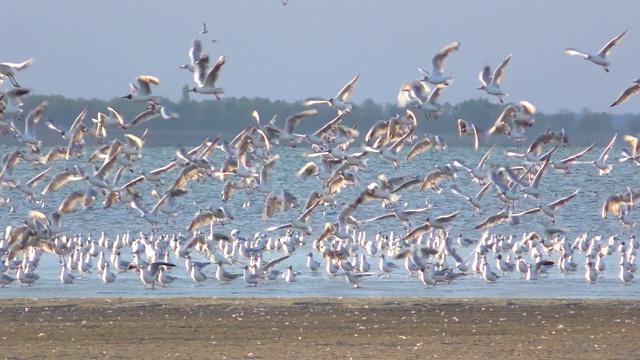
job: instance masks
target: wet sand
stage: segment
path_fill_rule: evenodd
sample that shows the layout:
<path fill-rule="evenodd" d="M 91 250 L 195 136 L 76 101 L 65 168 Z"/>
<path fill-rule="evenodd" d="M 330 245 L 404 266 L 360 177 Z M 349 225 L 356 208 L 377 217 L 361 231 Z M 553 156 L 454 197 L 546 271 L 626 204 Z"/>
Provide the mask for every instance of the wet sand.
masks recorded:
<path fill-rule="evenodd" d="M 171 298 L 170 299 L 3 299 L 0 311 L 3 327 L 0 337 L 0 353 L 7 358 L 155 358 L 159 357 L 216 359 L 269 358 L 479 358 L 587 358 L 626 359 L 638 356 L 640 301 L 596 300 L 386 299 L 214 299 Z"/>

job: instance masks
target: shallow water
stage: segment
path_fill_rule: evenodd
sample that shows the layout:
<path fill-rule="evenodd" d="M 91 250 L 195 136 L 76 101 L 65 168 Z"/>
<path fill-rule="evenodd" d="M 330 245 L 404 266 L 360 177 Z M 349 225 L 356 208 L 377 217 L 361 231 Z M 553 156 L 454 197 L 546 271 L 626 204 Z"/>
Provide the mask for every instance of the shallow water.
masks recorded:
<path fill-rule="evenodd" d="M 35 298 L 52 297 L 369 297 L 397 297 L 532 298 L 638 298 L 640 290 L 636 282 L 623 287 L 618 279 L 618 253 L 606 257 L 607 269 L 596 284 L 587 284 L 582 264 L 575 274 L 563 275 L 556 266 L 549 271 L 550 277 L 532 281 L 521 280 L 517 272 L 500 278 L 496 283 L 487 284 L 476 273 L 457 279 L 451 284 L 428 289 L 415 277 L 409 277 L 402 260 L 395 260 L 399 268 L 391 278 L 372 276 L 363 280 L 361 289 L 354 289 L 341 277 L 329 279 L 323 269 L 318 275 L 311 274 L 305 265 L 312 239 L 320 234 L 325 222 L 336 220 L 336 213 L 324 215 L 321 209 L 312 216 L 313 235 L 306 238 L 307 244 L 275 268 L 283 270 L 288 264 L 302 273 L 297 283 L 277 282 L 248 289 L 241 278 L 228 285 L 221 285 L 214 279 L 206 281 L 203 286 L 196 286 L 185 270 L 183 259 L 171 259 L 177 266 L 172 273 L 178 280 L 166 288 L 144 289 L 135 272 L 120 273 L 115 283 L 103 284 L 94 268 L 87 279 L 77 279 L 74 284 L 62 285 L 59 279 L 60 267 L 56 255 L 44 254 L 37 271 L 41 278 L 31 287 L 12 284 L 0 290 L 0 298 L 23 297 Z M 539 201 L 547 204 L 557 197 L 563 197 L 580 188 L 578 196 L 567 205 L 556 212 L 557 226 L 569 229 L 567 237 L 572 240 L 584 232 L 603 237 L 602 243 L 611 235 L 618 234 L 621 240 L 627 240 L 629 229 L 623 236 L 620 222 L 616 219 L 600 219 L 600 206 L 608 194 L 625 191 L 627 185 L 637 187 L 630 179 L 639 170 L 630 163 L 618 164 L 611 158 L 615 171 L 609 176 L 598 176 L 596 167 L 587 163 L 575 165 L 570 176 L 550 168 L 543 178 L 540 187 L 546 192 Z M 248 237 L 271 226 L 285 223 L 299 214 L 296 210 L 280 212 L 266 221 L 262 220 L 262 195 L 236 191 L 228 203 L 223 204 L 220 198 L 222 182 L 212 178 L 205 184 L 189 183 L 189 193 L 176 201 L 182 210 L 174 223 L 160 224 L 161 233 L 183 232 L 198 208 L 224 206 L 236 217 L 231 225 L 216 226 L 216 231 L 228 231 L 238 227 L 242 236 Z M 451 180 L 444 180 L 442 193 L 412 191 L 405 193 L 400 200 L 412 208 L 423 207 L 427 200 L 435 206 L 428 212 L 414 217 L 413 226 L 421 224 L 426 216 L 434 217 L 460 210 L 460 214 L 453 222 L 451 234 L 461 233 L 470 238 L 479 238 L 482 231 L 472 229 L 500 208 L 500 202 L 489 193 L 482 201 L 484 207 L 482 216 L 473 215 L 467 201 L 450 193 Z M 64 216 L 62 225 L 68 230 L 67 235 L 91 233 L 92 239 L 97 239 L 103 230 L 110 238 L 130 230 L 134 235 L 141 231 L 148 234 L 151 229 L 136 210 L 129 210 L 118 204 L 107 210 L 101 208 L 102 196 L 93 208 Z M 361 179 L 360 187 L 343 190 L 337 197 L 340 201 L 352 201 L 361 189 L 382 173 L 392 176 L 400 174 L 418 174 L 422 176 L 435 167 L 461 158 L 470 165 L 476 164 L 487 149 L 475 152 L 467 148 L 450 148 L 440 153 L 429 151 L 401 164 L 399 171 L 376 156 L 370 156 L 368 168 L 357 174 Z M 310 191 L 321 188 L 321 181 L 314 178 L 300 179 L 294 173 L 309 160 L 301 156 L 305 149 L 279 148 L 281 157 L 269 179 L 270 187 L 289 189 L 302 203 Z M 0 226 L 19 223 L 24 220 L 27 212 L 38 207 L 27 202 L 20 193 L 5 186 L 0 191 L 0 197 L 10 197 L 16 213 L 9 214 L 6 206 L 0 208 Z M 538 214 L 525 217 L 523 223 L 515 227 L 504 223 L 489 229 L 492 233 L 520 235 L 527 230 L 541 233 L 549 222 L 545 215 Z M 164 165 L 173 155 L 175 148 L 146 148 L 138 167 L 151 169 Z M 69 191 L 87 188 L 86 182 L 71 182 L 59 190 L 45 196 L 44 212 L 53 211 Z M 370 238 L 378 231 L 402 233 L 404 229 L 398 220 L 388 219 L 361 226 Z M 386 213 L 378 201 L 373 201 L 358 208 L 353 215 L 360 220 Z M 460 172 L 455 182 L 466 194 L 475 195 L 479 190 L 479 185 L 470 182 L 468 174 Z M 496 148 L 488 164 L 515 164 L 515 160 L 505 156 L 506 148 Z M 22 161 L 15 169 L 17 176 L 28 178 L 37 174 L 31 166 Z M 153 203 L 148 195 L 155 185 L 143 183 L 137 187 L 151 208 Z M 55 162 L 55 168 L 36 189 L 42 189 L 55 173 L 64 166 L 78 162 Z M 527 198 L 516 204 L 519 211 L 535 206 L 538 201 Z M 555 154 L 558 159 L 581 150 L 564 147 Z M 166 184 L 173 182 L 179 171 L 175 170 L 162 176 Z M 581 160 L 590 161 L 598 157 L 602 149 L 596 148 Z M 373 271 L 378 271 L 378 258 L 369 258 Z M 122 249 L 122 258 L 132 259 L 130 248 Z M 574 261 L 583 264 L 584 254 L 576 252 Z M 213 278 L 214 265 L 209 265 L 204 272 Z M 194 252 L 193 261 L 205 261 L 204 256 Z M 495 260 L 491 254 L 488 259 L 491 267 L 497 272 Z M 221 153 L 214 153 L 213 160 L 216 165 L 220 163 Z M 265 253 L 265 261 L 283 255 Z M 241 273 L 240 267 L 227 267 L 227 271 Z M 459 251 L 464 258 L 472 251 L 468 248 Z M 137 174 L 127 173 L 123 182 L 133 178 Z M 12 149 L 0 146 L 1 156 Z M 283 235 L 282 231 L 267 234 L 271 236 Z M 550 258 L 557 261 L 558 253 L 552 253 Z M 245 208 L 241 205 L 249 201 L 251 205 Z"/>

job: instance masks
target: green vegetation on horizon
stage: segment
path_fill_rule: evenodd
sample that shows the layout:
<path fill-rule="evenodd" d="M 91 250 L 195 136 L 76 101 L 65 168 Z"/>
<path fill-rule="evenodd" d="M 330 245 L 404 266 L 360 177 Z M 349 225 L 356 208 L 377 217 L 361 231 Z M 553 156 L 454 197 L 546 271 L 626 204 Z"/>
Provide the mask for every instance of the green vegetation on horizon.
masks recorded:
<path fill-rule="evenodd" d="M 163 98 L 161 103 L 181 115 L 179 119 L 171 121 L 158 118 L 126 131 L 138 134 L 149 128 L 149 143 L 153 145 L 190 145 L 199 143 L 206 137 L 214 137 L 220 133 L 228 139 L 245 127 L 255 123 L 251 115 L 253 110 L 257 110 L 264 125 L 274 116 L 278 116 L 276 122 L 281 127 L 286 117 L 305 108 L 300 102 L 274 101 L 262 98 L 230 97 L 219 101 L 196 95 L 191 97 L 185 84 L 182 98 L 178 103 Z M 552 114 L 536 113 L 534 127 L 526 131 L 527 143 L 548 128 L 555 130 L 565 129 L 572 145 L 583 145 L 595 141 L 599 144 L 607 143 L 615 131 L 633 134 L 640 132 L 640 115 L 631 114 L 615 117 L 607 113 L 593 112 L 586 108 L 579 113 L 562 111 Z M 457 132 L 457 119 L 463 119 L 484 130 L 489 129 L 506 105 L 493 103 L 486 99 L 470 99 L 454 105 L 445 102 L 441 107 L 440 119 L 427 121 L 421 110 L 413 109 L 420 122 L 416 134 L 431 133 L 441 135 L 449 145 L 472 145 L 468 137 L 459 138 Z M 25 114 L 44 100 L 48 101 L 47 115 L 62 127 L 68 127 L 83 108 L 89 104 L 89 114 L 84 123 L 88 124 L 97 112 L 107 112 L 106 106 L 112 107 L 121 113 L 127 123 L 145 108 L 146 104 L 117 98 L 108 101 L 97 99 L 71 99 L 60 96 L 29 95 L 25 99 Z M 405 110 L 391 104 L 378 104 L 369 99 L 360 104 L 354 104 L 353 109 L 345 118 L 344 125 L 357 126 L 363 135 L 376 121 L 388 119 L 398 114 L 405 115 Z M 295 131 L 299 133 L 312 133 L 337 115 L 335 110 L 324 106 L 318 106 L 319 115 L 303 120 Z M 40 124 L 37 133 L 45 145 L 59 143 L 59 137 Z M 496 136 L 484 144 L 506 144 L 510 141 L 502 136 Z M 121 134 L 122 130 L 109 127 L 109 138 Z M 0 137 L 0 143 L 13 143 L 10 137 Z"/>

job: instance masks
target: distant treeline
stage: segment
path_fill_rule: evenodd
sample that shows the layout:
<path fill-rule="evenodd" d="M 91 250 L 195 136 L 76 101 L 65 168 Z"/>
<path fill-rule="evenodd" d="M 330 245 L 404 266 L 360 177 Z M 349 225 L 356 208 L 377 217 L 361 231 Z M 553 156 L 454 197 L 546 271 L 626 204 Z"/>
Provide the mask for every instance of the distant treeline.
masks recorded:
<path fill-rule="evenodd" d="M 185 85 L 182 99 L 176 103 L 163 98 L 162 104 L 180 115 L 179 119 L 170 121 L 158 118 L 125 131 L 141 134 L 147 127 L 150 133 L 149 145 L 191 145 L 199 143 L 206 137 L 214 137 L 221 134 L 228 139 L 245 127 L 256 122 L 251 115 L 253 110 L 257 110 L 264 124 L 277 115 L 276 123 L 282 127 L 286 117 L 304 109 L 300 102 L 273 101 L 262 98 L 231 97 L 220 100 L 203 100 L 199 95 L 197 101 L 191 98 Z M 607 113 L 593 112 L 586 108 L 579 113 L 564 111 L 552 114 L 535 113 L 535 127 L 527 130 L 527 140 L 530 141 L 548 128 L 555 130 L 566 129 L 571 145 L 583 145 L 595 141 L 599 144 L 605 144 L 616 131 L 634 134 L 640 132 L 640 115 L 630 114 L 615 117 Z M 442 104 L 440 117 L 436 120 L 427 120 L 421 110 L 413 109 L 420 122 L 415 134 L 429 133 L 441 135 L 449 145 L 456 146 L 472 145 L 470 139 L 457 137 L 457 119 L 463 119 L 474 124 L 481 129 L 488 129 L 506 106 L 490 102 L 485 99 L 472 99 L 453 105 L 448 103 Z M 29 95 L 24 100 L 25 115 L 44 100 L 48 101 L 47 115 L 61 127 L 68 127 L 83 108 L 89 104 L 89 114 L 84 123 L 89 124 L 98 112 L 107 112 L 107 105 L 122 113 L 126 123 L 146 108 L 146 104 L 117 98 L 106 101 L 98 99 L 71 99 L 60 96 Z M 361 104 L 354 104 L 353 109 L 346 117 L 343 124 L 351 126 L 357 125 L 362 135 L 377 121 L 390 118 L 398 114 L 403 115 L 407 111 L 392 104 L 379 104 L 367 99 Z M 296 129 L 296 133 L 311 133 L 336 116 L 336 110 L 320 105 L 318 115 L 303 120 Z M 62 143 L 59 137 L 40 123 L 37 129 L 38 136 L 45 145 Z M 491 139 L 482 141 L 486 144 L 510 142 L 503 136 L 495 136 Z M 11 144 L 15 142 L 11 136 L 0 136 L 0 143 Z M 109 138 L 120 135 L 123 131 L 116 128 L 109 128 Z"/>

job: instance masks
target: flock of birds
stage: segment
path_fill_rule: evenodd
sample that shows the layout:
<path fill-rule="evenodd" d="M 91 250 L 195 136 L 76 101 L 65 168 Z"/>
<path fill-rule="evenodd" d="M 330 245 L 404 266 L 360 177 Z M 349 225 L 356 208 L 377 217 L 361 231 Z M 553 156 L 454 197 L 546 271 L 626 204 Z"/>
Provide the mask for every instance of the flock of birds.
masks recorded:
<path fill-rule="evenodd" d="M 89 109 L 85 108 L 68 129 L 48 119 L 46 101 L 24 115 L 22 98 L 30 93 L 15 80 L 19 73 L 34 63 L 0 63 L 0 81 L 8 79 L 13 86 L 0 95 L 0 126 L 25 146 L 1 155 L 0 187 L 12 189 L 13 198 L 0 198 L 0 206 L 13 213 L 14 203 L 23 201 L 30 207 L 20 222 L 8 224 L 0 239 L 0 285 L 5 286 L 17 280 L 21 285 L 32 285 L 39 280 L 38 265 L 42 256 L 57 256 L 61 265 L 59 280 L 66 285 L 95 272 L 107 284 L 135 270 L 145 288 L 174 283 L 177 260 L 183 259 L 190 278 L 199 285 L 213 277 L 225 284 L 240 278 L 253 287 L 280 279 L 294 283 L 302 273 L 325 271 L 329 277 L 343 277 L 355 288 L 369 275 L 391 276 L 402 264 L 428 288 L 476 273 L 487 282 L 497 282 L 502 275 L 515 271 L 532 281 L 556 268 L 563 273 L 583 271 L 588 282 L 595 283 L 606 269 L 605 257 L 619 256 L 619 279 L 625 284 L 632 282 L 636 268 L 636 252 L 640 244 L 634 234 L 627 240 L 614 236 L 581 234 L 573 240 L 566 237 L 566 229 L 555 226 L 557 213 L 580 194 L 578 189 L 548 204 L 539 199 L 552 191 L 541 180 L 551 168 L 571 175 L 573 165 L 594 150 L 595 144 L 561 160 L 556 157 L 557 148 L 569 145 L 566 132 L 548 129 L 535 137 L 523 153 L 507 152 L 517 165 L 489 163 L 494 147 L 489 148 L 478 164 L 469 164 L 463 159 L 435 165 L 424 175 L 379 175 L 376 180 L 362 187 L 359 173 L 375 171 L 367 161 L 376 157 L 399 168 L 430 149 L 439 152 L 448 150 L 445 141 L 437 135 L 416 135 L 422 112 L 427 122 L 438 118 L 438 96 L 454 82 L 444 71 L 444 61 L 462 46 L 459 41 L 442 48 L 432 59 L 432 71 L 421 70 L 419 79 L 402 85 L 398 98 L 398 106 L 406 108 L 406 114 L 377 122 L 361 137 L 357 127 L 342 124 L 353 108 L 348 100 L 358 83 L 359 73 L 332 98 L 309 97 L 303 103 L 310 108 L 290 116 L 279 126 L 276 117 L 265 123 L 254 110 L 255 122 L 229 141 L 216 137 L 190 149 L 180 146 L 164 166 L 149 171 L 143 159 L 154 156 L 144 147 L 148 131 L 139 136 L 127 132 L 122 139 L 107 136 L 109 127 L 130 129 L 157 118 L 177 119 L 180 115 L 163 106 L 152 91 L 161 81 L 155 76 L 138 76 L 125 98 L 147 106 L 128 123 L 113 107 L 86 122 Z M 63 226 L 66 215 L 90 211 L 95 205 L 107 214 L 116 207 L 137 214 L 150 226 L 150 232 L 115 234 L 105 230 L 98 239 Z M 477 152 L 480 137 L 507 136 L 520 148 L 535 125 L 535 106 L 523 100 L 518 106 L 509 104 L 487 132 L 460 118 L 457 125 L 461 136 L 470 136 Z M 503 208 L 472 227 L 485 230 L 480 238 L 463 237 L 464 225 L 455 222 L 461 210 L 439 216 L 432 201 L 419 208 L 410 208 L 400 200 L 420 197 L 419 192 L 432 191 L 436 198 L 450 181 L 449 191 L 460 199 L 460 206 L 481 215 L 489 202 L 500 203 Z M 298 181 L 319 181 L 303 202 L 289 189 L 273 186 L 268 179 L 281 159 L 277 149 L 307 145 L 309 162 L 297 172 Z M 262 203 L 263 222 L 282 211 L 292 215 L 288 223 L 265 227 L 253 236 L 244 237 L 237 228 L 227 232 L 235 220 L 229 208 L 236 192 L 245 192 Z M 227 59 L 221 55 L 212 67 L 200 39 L 195 38 L 189 51 L 189 63 L 180 67 L 194 74 L 192 92 L 220 97 L 225 95 L 217 80 Z M 190 222 L 176 229 L 175 219 L 181 208 L 180 199 L 197 185 L 219 190 L 223 206 L 200 209 Z M 633 222 L 628 216 L 640 191 L 630 189 L 608 196 L 602 206 L 602 218 L 615 213 L 624 229 L 633 234 Z M 488 65 L 480 72 L 481 90 L 503 102 L 507 94 L 501 87 L 510 54 L 494 72 Z M 549 219 L 544 233 L 526 231 L 520 236 L 490 232 L 491 227 L 505 222 L 515 227 L 535 213 Z M 337 116 L 308 135 L 295 132 L 298 124 L 318 115 L 317 106 L 334 107 Z M 609 71 L 608 56 L 627 31 L 612 39 L 596 56 L 567 48 L 566 54 L 582 56 Z M 40 121 L 66 141 L 67 146 L 51 147 L 46 154 L 36 133 Z M 613 169 L 608 157 L 617 139 L 617 133 L 599 156 L 588 162 L 600 176 L 607 176 Z M 625 134 L 631 149 L 623 149 L 622 163 L 640 165 L 640 138 Z M 68 188 L 70 183 L 84 184 L 86 188 L 69 191 L 54 211 L 43 211 L 49 194 Z M 403 230 L 366 232 L 362 229 L 385 219 L 396 219 Z M 357 218 L 360 208 L 380 203 L 383 213 L 370 219 Z M 280 266 L 299 253 L 306 254 L 306 269 Z M 639 79 L 612 104 L 618 106 L 640 90 Z M 478 189 L 477 195 L 465 194 L 456 181 L 464 176 Z M 142 183 L 154 183 L 151 201 L 137 189 Z M 98 148 L 85 158 L 86 138 L 95 140 Z M 24 172 L 38 168 L 36 176 L 18 177 L 14 171 L 21 166 Z M 326 217 L 324 228 L 312 229 L 311 218 Z M 357 196 L 346 198 L 342 189 L 356 189 Z M 139 173 L 125 184 L 121 181 L 124 174 Z M 271 253 L 283 253 L 267 262 L 263 257 Z M 466 258 L 460 255 L 460 248 L 471 248 Z M 121 255 L 128 249 L 133 259 L 125 260 Z M 215 273 L 208 272 L 208 264 L 216 264 Z M 515 204 L 528 210 L 516 212 Z M 201 34 L 208 32 L 204 23 Z"/>

